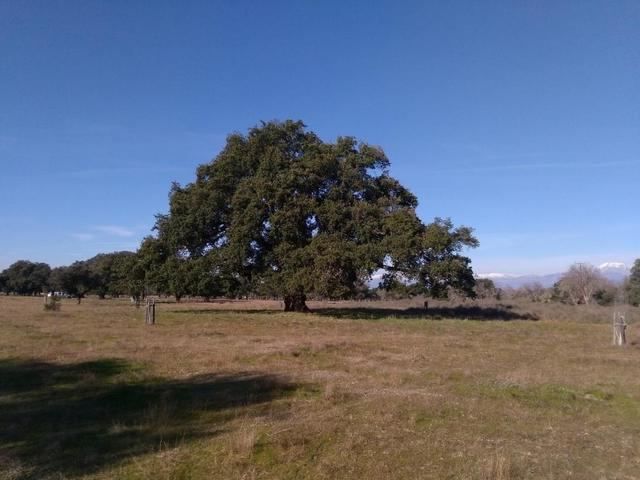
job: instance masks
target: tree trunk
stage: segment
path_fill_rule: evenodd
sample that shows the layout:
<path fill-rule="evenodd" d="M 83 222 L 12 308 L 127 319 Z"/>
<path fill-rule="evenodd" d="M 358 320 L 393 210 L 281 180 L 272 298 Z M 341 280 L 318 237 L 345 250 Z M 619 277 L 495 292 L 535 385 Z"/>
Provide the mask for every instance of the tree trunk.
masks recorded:
<path fill-rule="evenodd" d="M 284 312 L 308 312 L 310 311 L 306 304 L 306 295 L 301 292 L 293 294 L 284 296 Z"/>

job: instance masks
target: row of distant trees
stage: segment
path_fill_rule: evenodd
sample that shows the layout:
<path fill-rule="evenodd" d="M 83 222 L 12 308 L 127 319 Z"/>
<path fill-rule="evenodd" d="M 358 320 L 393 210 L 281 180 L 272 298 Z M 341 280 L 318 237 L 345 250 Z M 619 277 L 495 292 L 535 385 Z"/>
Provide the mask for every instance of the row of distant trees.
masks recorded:
<path fill-rule="evenodd" d="M 605 278 L 597 268 L 585 263 L 574 264 L 552 287 L 546 288 L 541 284 L 536 282 L 524 285 L 519 288 L 508 288 L 504 289 L 496 288 L 493 282 L 489 279 L 477 279 L 476 284 L 476 293 L 479 298 L 489 298 L 498 299 L 502 298 L 525 299 L 535 302 L 556 302 L 575 305 L 582 304 L 589 304 L 610 305 L 614 303 L 628 303 L 636 306 L 640 305 L 640 258 L 634 263 L 629 276 L 623 283 L 618 285 Z"/>
<path fill-rule="evenodd" d="M 23 295 L 37 295 L 48 292 L 62 292 L 80 300 L 90 293 L 102 298 L 123 296 L 142 297 L 147 293 L 173 295 L 178 302 L 184 296 L 196 296 L 205 298 L 238 296 L 238 291 L 243 292 L 239 278 L 229 277 L 221 278 L 208 275 L 208 266 L 195 263 L 174 263 L 163 258 L 154 239 L 147 239 L 137 253 L 124 251 L 97 255 L 89 259 L 53 269 L 48 264 L 22 260 L 18 261 L 0 273 L 0 293 Z M 498 288 L 491 279 L 477 279 L 474 288 L 475 297 L 482 300 L 523 299 L 535 302 L 556 302 L 575 305 L 588 304 L 610 305 L 616 302 L 625 302 L 636 306 L 640 305 L 640 258 L 634 263 L 629 276 L 622 285 L 617 285 L 605 278 L 596 267 L 582 263 L 573 265 L 554 286 L 546 288 L 539 283 L 531 283 L 518 288 Z M 372 289 L 363 283 L 353 297 L 362 299 L 389 298 L 394 299 L 409 298 L 423 293 L 416 285 L 395 281 L 382 283 L 378 289 Z M 245 295 L 271 296 L 266 292 L 253 292 L 246 290 Z"/>
<path fill-rule="evenodd" d="M 114 297 L 133 294 L 137 287 L 132 281 L 131 273 L 137 262 L 136 253 L 123 251 L 106 254 L 100 254 L 90 259 L 76 262 L 68 266 L 52 268 L 46 263 L 33 262 L 26 260 L 19 260 L 0 273 L 0 290 L 6 294 L 27 295 L 36 295 L 49 292 L 62 292 L 80 300 L 90 293 L 97 295 L 102 299 L 108 295 Z"/>
<path fill-rule="evenodd" d="M 206 258 L 185 262 L 166 255 L 164 245 L 154 237 L 147 237 L 136 252 L 122 251 L 97 255 L 87 260 L 77 261 L 67 266 L 52 268 L 46 263 L 19 260 L 0 273 L 0 292 L 9 295 L 35 296 L 51 292 L 75 297 L 79 302 L 88 295 L 95 295 L 102 299 L 109 297 L 129 296 L 139 299 L 149 294 L 173 296 L 178 302 L 184 297 L 199 297 L 208 300 L 212 298 L 240 298 L 245 297 L 276 298 L 278 293 L 245 282 L 241 276 L 212 271 L 214 267 Z M 353 298 L 375 298 L 375 292 L 362 282 L 354 292 Z"/>

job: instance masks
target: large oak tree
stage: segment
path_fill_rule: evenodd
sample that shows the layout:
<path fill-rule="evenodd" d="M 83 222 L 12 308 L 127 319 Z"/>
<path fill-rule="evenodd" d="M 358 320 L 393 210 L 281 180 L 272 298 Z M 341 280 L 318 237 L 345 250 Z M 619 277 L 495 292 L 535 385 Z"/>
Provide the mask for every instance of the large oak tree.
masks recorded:
<path fill-rule="evenodd" d="M 469 259 L 462 254 L 463 247 L 476 247 L 478 243 L 467 226 L 455 228 L 449 220 L 436 219 L 432 224 L 425 224 L 416 216 L 417 198 L 388 173 L 389 161 L 380 147 L 357 142 L 353 137 L 339 137 L 335 143 L 324 142 L 301 122 L 266 122 L 244 134 L 229 135 L 223 151 L 212 161 L 197 167 L 195 180 L 184 187 L 174 183 L 171 190 L 169 213 L 157 217 L 158 240 L 165 250 L 171 271 L 184 262 L 194 266 L 201 284 L 222 282 L 229 291 L 225 294 L 257 292 L 282 296 L 286 310 L 304 311 L 308 294 L 328 298 L 348 298 L 379 269 L 385 269 L 387 277 L 396 277 L 418 286 L 425 293 L 441 297 L 452 287 L 473 296 L 474 281 Z"/>

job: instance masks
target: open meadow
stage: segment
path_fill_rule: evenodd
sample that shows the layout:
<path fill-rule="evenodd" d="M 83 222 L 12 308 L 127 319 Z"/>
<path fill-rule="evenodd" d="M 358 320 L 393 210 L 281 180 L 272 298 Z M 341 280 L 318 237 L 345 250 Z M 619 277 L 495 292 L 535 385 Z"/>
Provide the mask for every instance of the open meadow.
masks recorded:
<path fill-rule="evenodd" d="M 0 297 L 0 477 L 4 479 L 352 479 L 423 478 L 444 479 L 640 479 L 640 337 L 638 308 L 630 312 L 629 344 L 621 349 L 611 346 L 611 308 L 533 304 L 462 306 L 436 305 L 427 312 L 418 308 L 419 302 L 309 303 L 315 314 L 281 313 L 279 302 L 159 303 L 156 326 L 145 326 L 142 311 L 124 300 L 64 300 L 60 312 L 43 312 L 42 297 Z"/>

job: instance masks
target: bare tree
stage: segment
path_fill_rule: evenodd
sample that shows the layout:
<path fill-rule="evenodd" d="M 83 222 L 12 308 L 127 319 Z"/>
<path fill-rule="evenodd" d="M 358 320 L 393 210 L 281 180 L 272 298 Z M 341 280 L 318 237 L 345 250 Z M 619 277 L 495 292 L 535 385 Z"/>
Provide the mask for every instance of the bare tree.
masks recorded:
<path fill-rule="evenodd" d="M 559 282 L 559 288 L 567 294 L 570 300 L 574 305 L 579 303 L 590 304 L 594 293 L 600 288 L 607 283 L 606 280 L 597 268 L 589 264 L 581 263 L 576 263 L 562 276 Z"/>
<path fill-rule="evenodd" d="M 516 296 L 519 297 L 526 298 L 532 302 L 540 302 L 544 301 L 545 297 L 546 290 L 542 284 L 538 282 L 523 284 L 516 292 Z"/>
<path fill-rule="evenodd" d="M 476 295 L 478 299 L 494 299 L 499 300 L 501 292 L 496 287 L 494 283 L 491 279 L 484 278 L 476 279 L 475 290 Z"/>

